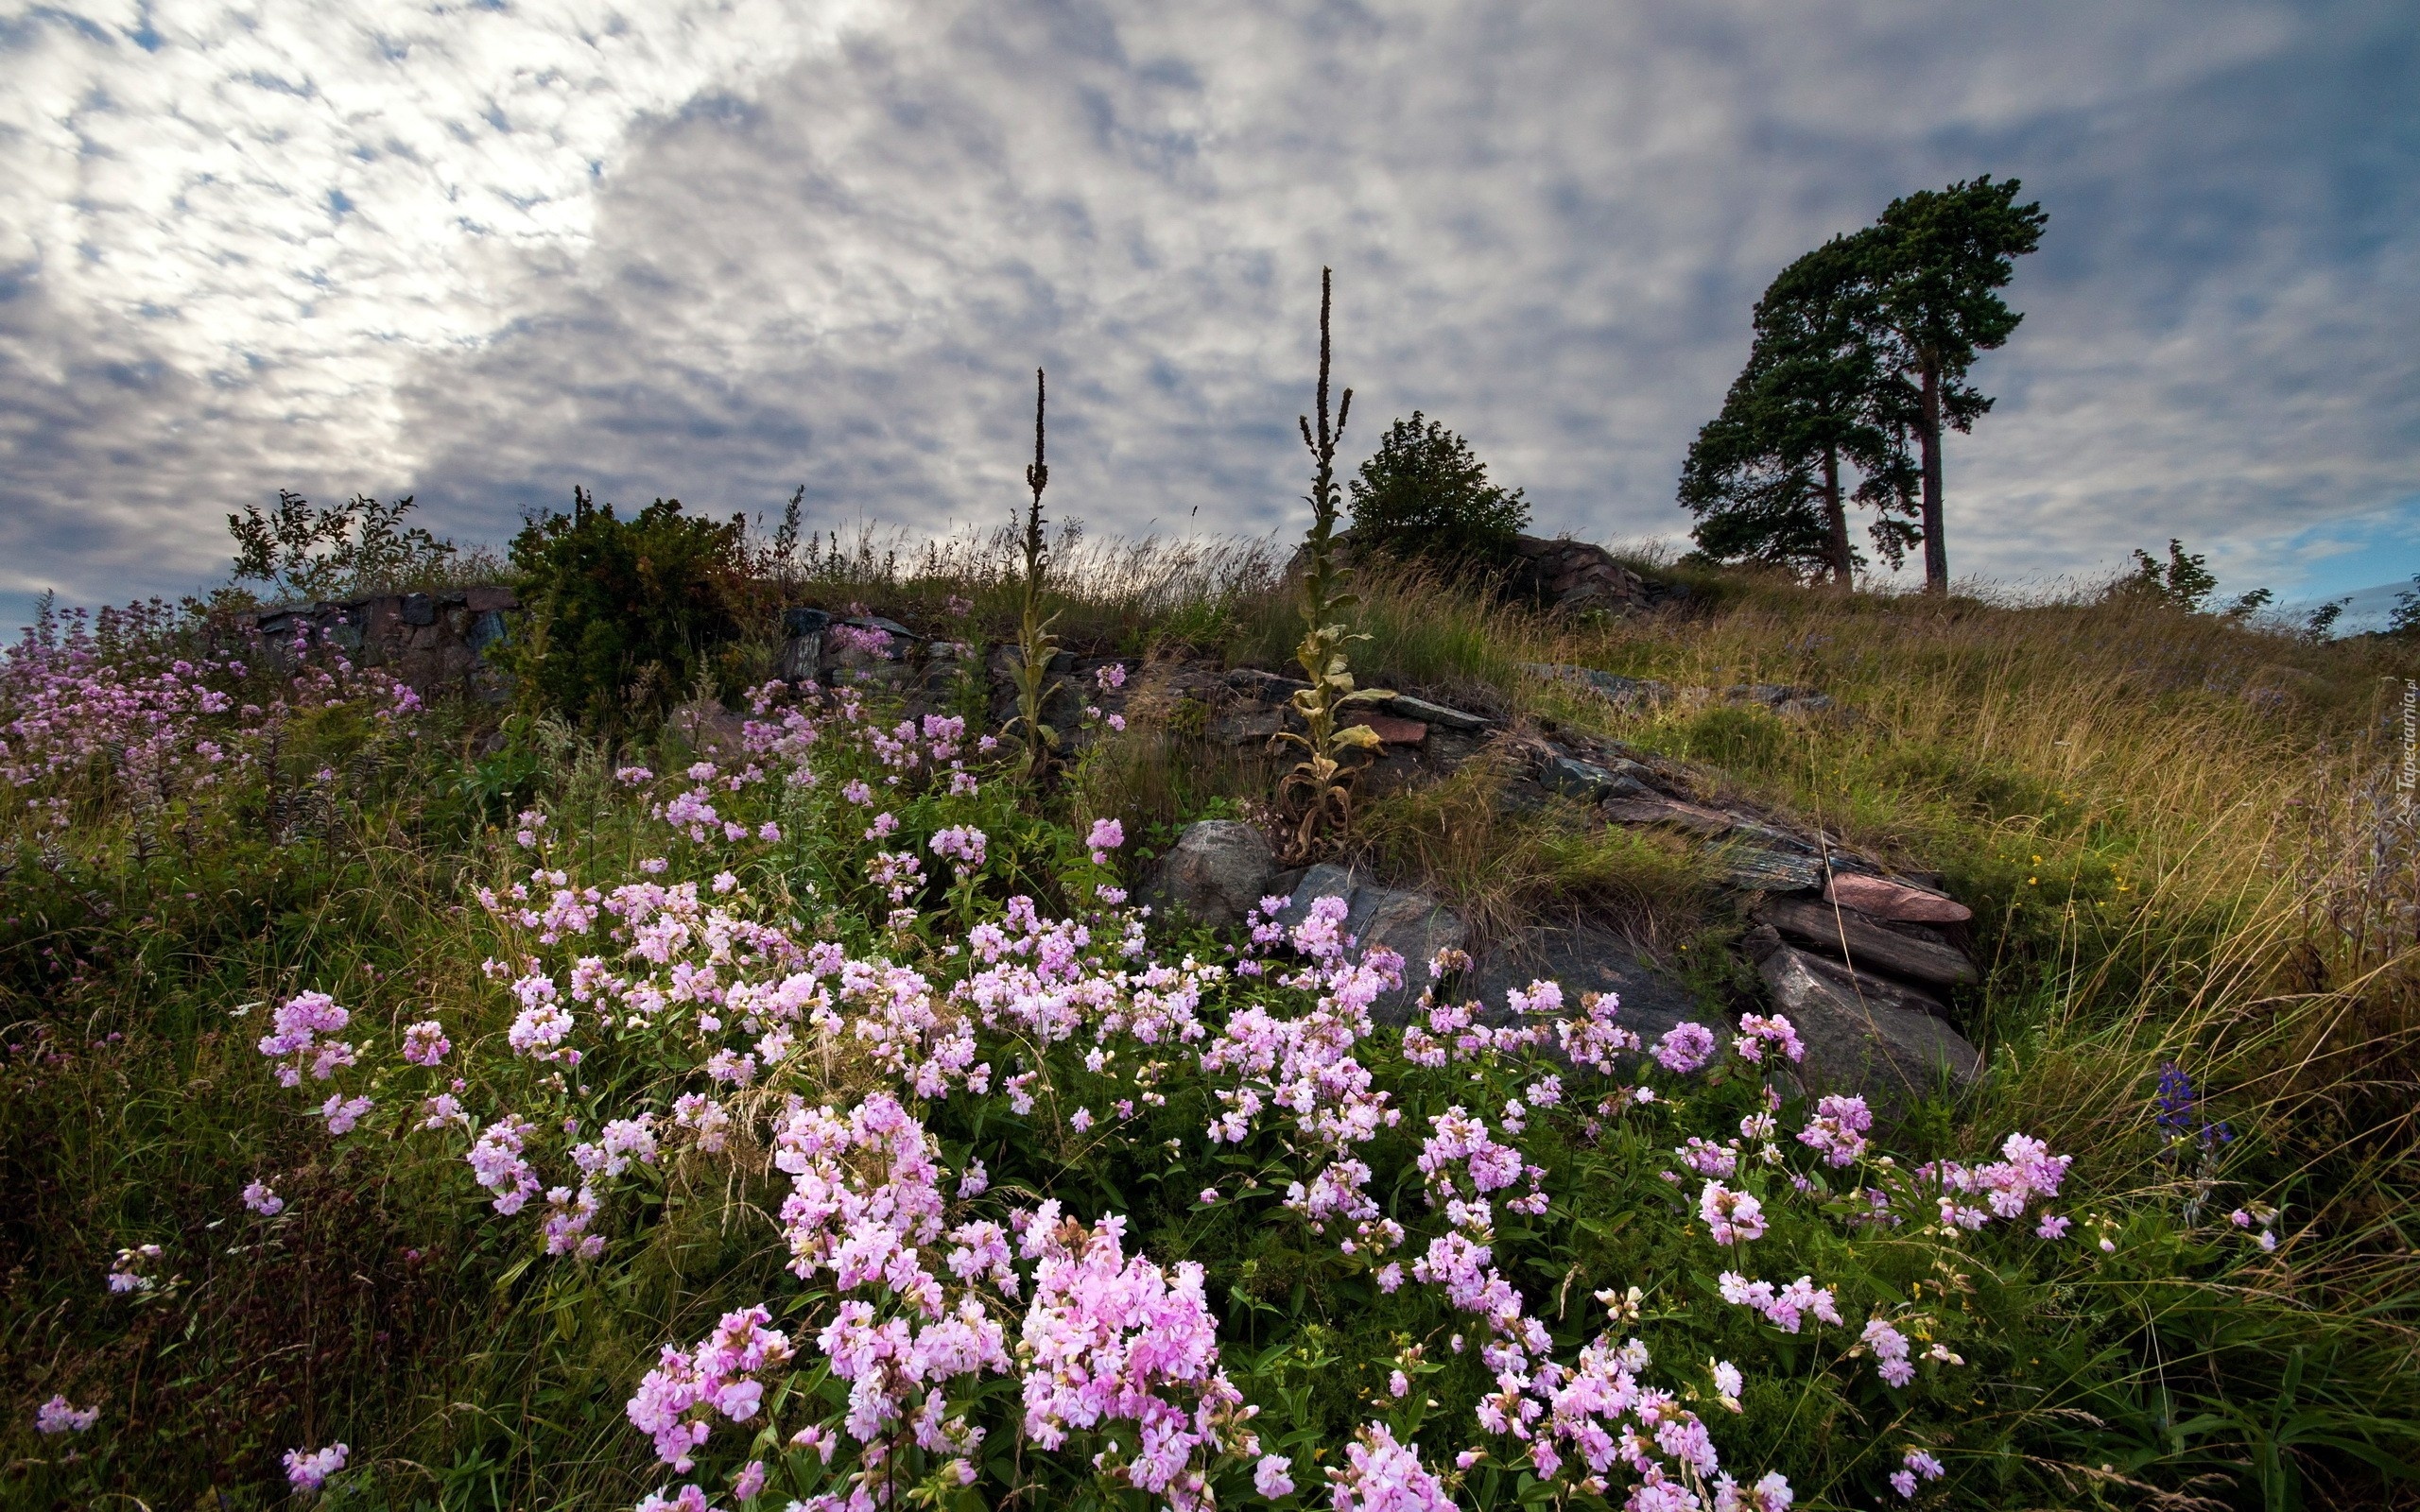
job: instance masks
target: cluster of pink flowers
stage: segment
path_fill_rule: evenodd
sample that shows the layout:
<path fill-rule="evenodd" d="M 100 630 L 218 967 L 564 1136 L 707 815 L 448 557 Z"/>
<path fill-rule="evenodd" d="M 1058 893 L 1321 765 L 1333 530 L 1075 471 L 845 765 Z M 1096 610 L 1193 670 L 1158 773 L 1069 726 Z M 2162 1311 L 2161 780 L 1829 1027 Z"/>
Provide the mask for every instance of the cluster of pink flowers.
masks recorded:
<path fill-rule="evenodd" d="M 1844 1321 L 1839 1311 L 1832 1287 L 1814 1287 L 1811 1276 L 1803 1276 L 1780 1289 L 1764 1280 L 1750 1280 L 1736 1271 L 1723 1271 L 1718 1279 L 1720 1294 L 1726 1302 L 1751 1308 L 1785 1332 L 1798 1333 L 1804 1317 L 1810 1315 L 1825 1323 L 1840 1327 Z"/>
<path fill-rule="evenodd" d="M 299 1086 L 306 1071 L 312 1078 L 323 1081 L 332 1079 L 337 1070 L 357 1063 L 356 1048 L 349 1042 L 318 1037 L 340 1034 L 350 1023 L 350 1013 L 325 993 L 306 990 L 276 1007 L 272 1015 L 272 1032 L 261 1039 L 257 1045 L 262 1056 L 282 1061 L 275 1071 L 280 1084 L 290 1089 Z"/>
<path fill-rule="evenodd" d="M 1733 1052 L 1750 1064 L 1761 1064 L 1768 1048 L 1777 1052 L 1787 1060 L 1796 1064 L 1804 1059 L 1805 1048 L 1790 1020 L 1780 1014 L 1768 1016 L 1750 1013 L 1740 1017 L 1740 1033 L 1732 1041 Z"/>
<path fill-rule="evenodd" d="M 289 1450 L 285 1453 L 284 1462 L 289 1482 L 296 1491 L 303 1493 L 315 1492 L 344 1468 L 350 1453 L 349 1447 L 340 1441 L 316 1451 Z"/>
<path fill-rule="evenodd" d="M 1375 1422 L 1364 1425 L 1345 1451 L 1345 1465 L 1327 1471 L 1334 1512 L 1454 1512 L 1454 1503 L 1435 1475 L 1421 1464 L 1414 1449 L 1398 1441 L 1389 1425 Z"/>
<path fill-rule="evenodd" d="M 964 877 L 981 868 L 985 863 L 987 838 L 983 831 L 970 826 L 957 826 L 936 833 L 930 843 L 930 850 L 937 855 L 952 861 L 959 875 Z"/>
<path fill-rule="evenodd" d="M 1123 1220 L 1112 1215 L 1092 1229 L 1057 1218 L 1053 1202 L 1027 1223 L 1021 1252 L 1034 1261 L 1033 1296 L 1020 1333 L 1021 1353 L 1030 1357 L 1024 1372 L 1025 1431 L 1042 1449 L 1057 1449 L 1071 1430 L 1092 1430 L 1116 1420 L 1134 1424 L 1134 1450 L 1123 1463 L 1101 1468 L 1183 1511 L 1208 1504 L 1201 1461 L 1222 1450 L 1240 1423 L 1241 1397 L 1219 1368 L 1216 1320 L 1203 1298 L 1201 1266 L 1183 1262 L 1170 1274 L 1144 1258 L 1122 1253 Z"/>
<path fill-rule="evenodd" d="M 1872 1128 L 1873 1117 L 1862 1097 L 1827 1095 L 1819 1100 L 1817 1114 L 1797 1135 L 1799 1142 L 1821 1154 L 1833 1167 L 1845 1167 L 1855 1162 L 1868 1148 L 1864 1134 Z"/>
<path fill-rule="evenodd" d="M 631 1423 L 653 1438 L 660 1458 L 679 1473 L 693 1468 L 693 1452 L 708 1438 L 715 1415 L 741 1424 L 756 1417 L 765 1393 L 761 1373 L 788 1362 L 793 1352 L 786 1333 L 769 1327 L 770 1313 L 760 1305 L 726 1314 L 709 1337 L 688 1351 L 666 1346 L 625 1408 Z"/>
<path fill-rule="evenodd" d="M 100 1413 L 98 1406 L 78 1409 L 73 1406 L 63 1395 L 55 1394 L 37 1408 L 35 1425 L 38 1432 L 47 1437 L 68 1433 L 82 1433 L 90 1431 L 97 1422 Z"/>
<path fill-rule="evenodd" d="M 1748 1192 L 1730 1189 L 1720 1181 L 1708 1180 L 1702 1187 L 1698 1206 L 1700 1217 L 1705 1222 L 1715 1244 L 1727 1246 L 1755 1240 L 1764 1234 L 1768 1227 L 1759 1200 Z"/>
<path fill-rule="evenodd" d="M 1716 1054 L 1717 1042 L 1711 1030 L 1702 1024 L 1684 1021 L 1659 1038 L 1651 1051 L 1654 1059 L 1668 1071 L 1677 1074 L 1687 1074 L 1702 1069 L 1711 1061 Z"/>
<path fill-rule="evenodd" d="M 1892 1486 L 1901 1497 L 1912 1499 L 1916 1492 L 1919 1479 L 1929 1481 L 1940 1479 L 1945 1472 L 1939 1460 L 1926 1451 L 1912 1450 L 1904 1453 L 1902 1468 L 1888 1477 Z"/>
<path fill-rule="evenodd" d="M 120 1295 L 148 1292 L 157 1288 L 158 1280 L 148 1270 L 151 1265 L 164 1257 L 163 1247 L 156 1244 L 145 1244 L 118 1250 L 107 1279 L 108 1288 L 112 1294 Z"/>

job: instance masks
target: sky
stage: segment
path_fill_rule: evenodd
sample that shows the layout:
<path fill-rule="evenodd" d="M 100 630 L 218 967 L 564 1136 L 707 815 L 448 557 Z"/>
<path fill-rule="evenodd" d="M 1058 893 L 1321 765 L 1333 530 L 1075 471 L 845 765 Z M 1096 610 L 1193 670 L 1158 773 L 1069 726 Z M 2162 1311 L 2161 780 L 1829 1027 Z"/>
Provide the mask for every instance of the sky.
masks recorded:
<path fill-rule="evenodd" d="M 2314 603 L 2420 574 L 2420 35 L 2408 1 L 2095 0 L 1982 7 L 1894 0 L 1477 0 L 1461 3 L 661 0 L 657 3 L 0 3 L 0 622 L 17 623 L 43 589 L 83 604 L 192 592 L 226 576 L 228 513 L 292 488 L 316 499 L 413 494 L 424 524 L 494 545 L 582 484 L 603 500 L 770 515 L 803 484 L 809 525 L 934 530 L 1003 522 L 1021 500 L 1035 367 L 1051 372 L 1051 509 L 1102 534 L 1298 532 L 1322 266 L 1335 268 L 1337 380 L 1357 389 L 1346 461 L 1415 408 L 1465 435 L 1496 481 L 1524 490 L 1540 533 L 1684 544 L 1674 486 L 1683 455 L 1746 356 L 1752 304 L 1780 266 L 1909 192 L 1985 174 L 2018 177 L 2050 219 L 2007 294 L 2025 321 L 1973 374 L 1997 406 L 1947 448 L 1947 544 L 1954 574 L 2006 585 L 2086 581 L 2177 536 L 2236 590 Z"/>

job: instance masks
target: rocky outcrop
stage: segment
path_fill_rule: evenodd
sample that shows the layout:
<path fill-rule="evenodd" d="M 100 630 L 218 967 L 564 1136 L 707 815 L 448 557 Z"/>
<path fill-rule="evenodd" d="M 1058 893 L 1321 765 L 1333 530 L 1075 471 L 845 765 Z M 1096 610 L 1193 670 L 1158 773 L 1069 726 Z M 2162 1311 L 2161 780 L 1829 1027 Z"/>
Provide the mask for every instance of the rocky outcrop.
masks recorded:
<path fill-rule="evenodd" d="M 1567 663 L 1524 663 L 1521 670 L 1541 679 L 1573 684 L 1600 697 L 1627 713 L 1650 711 L 1670 701 L 1675 696 L 1672 686 L 1652 679 L 1637 679 Z"/>
<path fill-rule="evenodd" d="M 1562 612 L 1635 613 L 1651 609 L 1658 600 L 1646 579 L 1599 546 L 1568 539 L 1546 539 L 1521 535 L 1514 541 L 1515 564 L 1506 585 L 1509 591 Z"/>
<path fill-rule="evenodd" d="M 1151 892 L 1161 906 L 1178 911 L 1189 921 L 1221 927 L 1239 923 L 1268 891 L 1276 869 L 1273 849 L 1269 839 L 1257 827 L 1236 820 L 1202 820 L 1186 828 L 1160 864 Z"/>
<path fill-rule="evenodd" d="M 464 692 L 493 701 L 505 697 L 510 680 L 488 662 L 489 651 L 507 641 L 510 622 L 521 606 L 512 588 L 490 585 L 441 592 L 375 595 L 349 600 L 281 605 L 257 611 L 251 617 L 266 655 L 280 662 L 289 657 L 295 644 L 334 645 L 360 665 L 383 667 L 424 696 L 443 691 Z"/>
<path fill-rule="evenodd" d="M 1816 950 L 1849 965 L 1910 982 L 1944 988 L 1975 983 L 1979 976 L 1969 955 L 1927 926 L 1878 919 L 1847 905 L 1776 896 L 1763 901 L 1751 911 L 1755 921 L 1770 925 L 1792 943 Z"/>

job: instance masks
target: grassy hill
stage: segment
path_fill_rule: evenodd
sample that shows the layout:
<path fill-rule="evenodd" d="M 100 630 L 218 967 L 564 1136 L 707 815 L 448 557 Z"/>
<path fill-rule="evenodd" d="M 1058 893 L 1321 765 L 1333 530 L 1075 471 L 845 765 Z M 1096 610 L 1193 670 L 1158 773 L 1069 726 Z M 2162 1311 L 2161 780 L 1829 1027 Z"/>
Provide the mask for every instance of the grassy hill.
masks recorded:
<path fill-rule="evenodd" d="M 1569 733 L 1690 765 L 1723 799 L 1825 834 L 1963 902 L 1982 978 L 1946 1005 L 1987 1072 L 1866 1130 L 1790 1075 L 1779 1037 L 1690 1068 L 1618 1044 L 1613 1006 L 1540 1001 L 1537 1037 L 1424 1017 L 1409 1032 L 1357 1018 L 1374 985 L 1352 955 L 1132 914 L 1155 856 L 1199 817 L 1270 819 L 1285 758 L 1178 713 L 1098 722 L 1048 780 L 1015 776 L 981 676 L 927 681 L 911 725 L 882 682 L 834 702 L 770 690 L 786 605 L 847 608 L 977 647 L 1012 634 L 1014 582 L 1003 558 L 972 544 L 918 555 L 828 551 L 750 591 L 716 665 L 731 717 L 628 721 L 618 741 L 530 706 L 410 695 L 328 647 L 272 658 L 221 610 L 133 610 L 27 637 L 0 677 L 0 1276 L 9 1504 L 598 1508 L 698 1484 L 698 1504 L 1157 1505 L 1693 1504 L 1846 1506 L 2411 1505 L 2420 1448 L 2412 1119 L 2420 1102 L 2420 841 L 2405 784 L 2409 647 L 2377 638 L 2318 644 L 2135 601 L 2013 603 L 1858 595 L 1639 564 L 1691 592 L 1651 615 L 1570 619 L 1403 571 L 1366 576 L 1356 676 L 1493 718 L 1492 747 Z M 1315 852 L 1451 904 L 1481 945 L 1545 919 L 1616 930 L 1729 1027 L 1766 1006 L 1738 949 L 1751 921 L 1683 839 L 1512 795 L 1519 772 L 1484 752 L 1416 781 L 1376 781 Z M 1062 561 L 1059 635 L 1092 664 L 1284 669 L 1300 627 L 1274 564 L 1259 551 L 1086 542 Z M 1527 669 L 1547 663 L 1656 679 L 1672 696 L 1625 707 Z M 1821 690 L 1820 716 L 1782 715 L 1723 691 L 1763 683 Z M 1841 1322 L 1772 1302 L 1803 1276 Z M 343 1466 L 322 1477 L 286 1459 L 342 1442 Z M 95 1425 L 35 1424 L 54 1395 Z M 951 1357 L 929 1332 L 977 1316 Z"/>

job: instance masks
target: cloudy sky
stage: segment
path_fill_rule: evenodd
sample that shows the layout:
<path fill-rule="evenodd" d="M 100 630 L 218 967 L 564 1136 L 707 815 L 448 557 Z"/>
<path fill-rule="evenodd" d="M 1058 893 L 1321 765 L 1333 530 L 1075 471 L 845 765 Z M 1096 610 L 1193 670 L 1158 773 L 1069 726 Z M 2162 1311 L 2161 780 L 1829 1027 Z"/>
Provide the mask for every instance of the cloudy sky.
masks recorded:
<path fill-rule="evenodd" d="M 804 483 L 815 524 L 1002 521 L 1018 499 L 1034 366 L 1053 375 L 1052 505 L 1100 530 L 1260 531 L 1296 527 L 1321 265 L 1337 268 L 1339 378 L 1358 389 L 1349 455 L 1365 455 L 1387 419 L 1421 408 L 1467 435 L 1498 479 L 1526 489 L 1541 528 L 1603 540 L 1678 535 L 1678 462 L 1745 354 L 1750 305 L 1782 264 L 1908 191 L 1984 173 L 2019 176 L 2050 222 L 2010 293 L 2026 322 L 1977 372 L 1999 407 L 1948 451 L 1952 570 L 2007 583 L 2112 571 L 2131 548 L 2182 536 L 2228 583 L 2308 599 L 2420 573 L 2420 32 L 2407 0 L 2294 5 L 2175 0 L 1932 5 L 1878 0 L 1235 0 L 1190 6 L 1098 0 L 660 0 L 653 2 L 0 4 L 0 609 L 15 616 L 45 587 L 83 602 L 188 591 L 224 576 L 226 512 L 292 487 L 317 498 L 412 492 L 435 528 L 493 543 L 583 482 L 604 499 L 768 512 Z"/>

